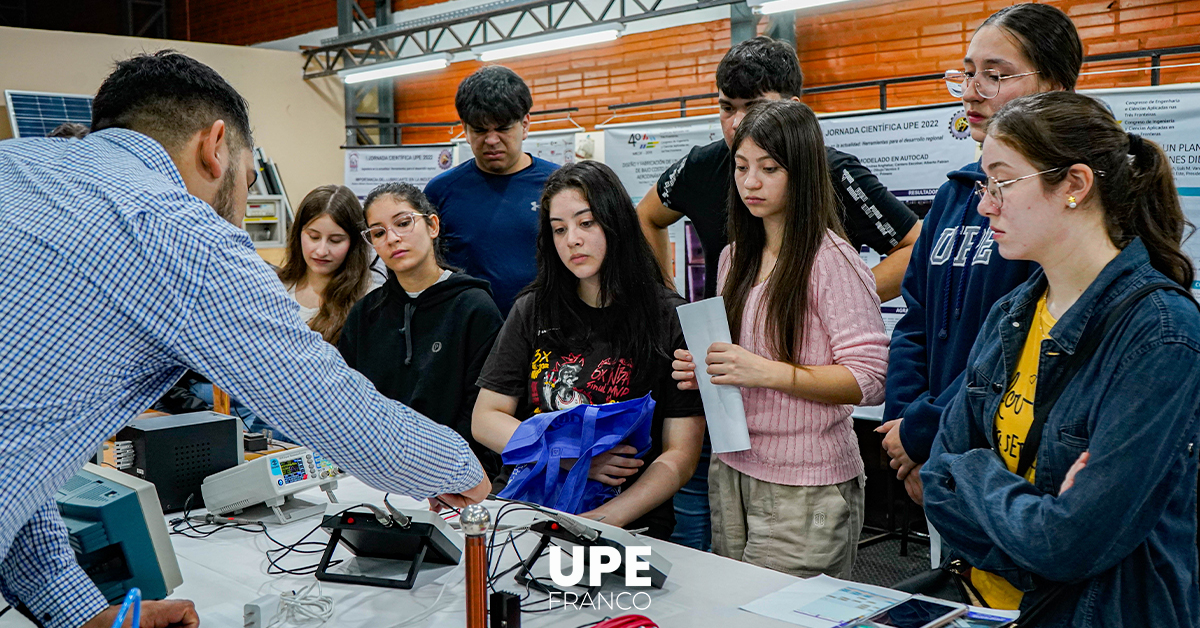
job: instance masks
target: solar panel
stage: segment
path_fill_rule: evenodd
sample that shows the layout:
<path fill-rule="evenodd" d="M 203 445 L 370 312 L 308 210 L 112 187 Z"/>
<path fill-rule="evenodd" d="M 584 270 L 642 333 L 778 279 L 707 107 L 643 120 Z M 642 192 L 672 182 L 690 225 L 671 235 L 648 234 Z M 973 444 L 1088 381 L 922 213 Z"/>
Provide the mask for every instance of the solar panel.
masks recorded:
<path fill-rule="evenodd" d="M 90 126 L 92 96 L 5 90 L 9 116 L 15 137 L 44 137 L 61 124 L 68 122 L 72 122 Z"/>

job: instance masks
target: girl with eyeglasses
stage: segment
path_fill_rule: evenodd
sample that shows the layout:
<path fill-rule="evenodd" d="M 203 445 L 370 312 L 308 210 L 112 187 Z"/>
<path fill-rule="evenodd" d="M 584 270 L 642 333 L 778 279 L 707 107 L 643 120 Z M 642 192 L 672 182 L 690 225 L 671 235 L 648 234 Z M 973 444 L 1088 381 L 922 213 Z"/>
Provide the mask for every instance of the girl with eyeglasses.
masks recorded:
<path fill-rule="evenodd" d="M 988 217 L 976 212 L 979 200 L 973 190 L 986 179 L 979 163 L 971 163 L 950 174 L 937 193 L 901 285 L 907 312 L 897 325 L 892 337 L 883 424 L 877 431 L 885 434 L 883 445 L 911 497 L 921 504 L 920 466 L 927 461 L 943 410 L 955 393 L 971 347 L 992 305 L 1034 273 L 1037 264 L 1024 260 L 1008 260 L 997 254 Z M 946 73 L 946 84 L 951 94 L 962 99 L 966 125 L 974 141 L 983 142 L 990 120 L 1001 107 L 1014 99 L 1046 91 L 1073 91 L 1082 64 L 1082 46 L 1075 26 L 1063 12 L 1049 4 L 1016 4 L 991 15 L 975 32 L 967 49 L 963 70 Z"/>
<path fill-rule="evenodd" d="M 647 528 L 647 536 L 668 540 L 676 524 L 671 497 L 690 479 L 699 459 L 705 426 L 699 393 L 677 389 L 672 378 L 671 355 L 685 344 L 675 308 L 686 302 L 664 283 L 662 273 L 641 230 L 633 203 L 613 170 L 597 161 L 584 161 L 562 167 L 547 178 L 540 205 L 536 279 L 518 297 L 479 379 L 481 389 L 474 413 L 473 431 L 480 441 L 498 453 L 504 450 L 522 422 L 535 414 L 562 410 L 583 404 L 596 405 L 639 399 L 650 393 L 655 402 L 649 451 L 639 460 L 634 447 L 625 443 L 592 458 L 588 478 L 614 488 L 617 494 L 582 516 L 627 529 Z M 563 459 L 564 468 L 575 464 Z"/>
<path fill-rule="evenodd" d="M 922 473 L 927 516 L 943 535 L 951 556 L 970 568 L 966 579 L 989 606 L 1020 610 L 1029 625 L 1084 628 L 1095 626 L 1194 627 L 1200 622 L 1196 537 L 1197 449 L 1200 441 L 1200 313 L 1192 296 L 1193 264 L 1180 248 L 1187 229 L 1168 159 L 1157 144 L 1126 133 L 1101 101 L 1077 94 L 1052 92 L 1015 100 L 996 113 L 989 126 L 981 161 L 986 179 L 977 210 L 989 220 L 999 256 L 1038 263 L 1040 271 L 994 305 L 980 331 Z"/>
<path fill-rule="evenodd" d="M 367 195 L 362 216 L 367 227 L 354 235 L 363 245 L 372 247 L 388 269 L 383 287 L 368 294 L 351 308 L 337 346 L 349 366 L 366 376 L 382 394 L 407 405 L 439 423 L 453 428 L 469 442 L 490 477 L 500 471 L 499 458 L 471 438 L 471 413 L 479 390 L 475 383 L 503 322 L 487 282 L 451 268 L 442 258 L 441 225 L 437 210 L 415 186 L 404 182 L 379 185 Z"/>

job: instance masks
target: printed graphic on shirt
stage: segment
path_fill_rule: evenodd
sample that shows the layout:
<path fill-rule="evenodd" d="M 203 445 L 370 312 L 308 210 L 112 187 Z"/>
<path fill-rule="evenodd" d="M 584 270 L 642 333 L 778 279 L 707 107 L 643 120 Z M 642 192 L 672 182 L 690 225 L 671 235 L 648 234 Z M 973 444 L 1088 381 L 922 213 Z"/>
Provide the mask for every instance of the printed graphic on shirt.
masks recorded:
<path fill-rule="evenodd" d="M 574 353 L 556 356 L 545 350 L 536 349 L 529 374 L 531 399 L 537 406 L 535 413 L 558 411 L 585 404 L 602 404 L 626 400 L 632 394 L 633 364 L 625 358 L 606 357 L 590 365 L 585 355 Z"/>
<path fill-rule="evenodd" d="M 983 228 L 977 225 L 969 225 L 961 227 L 948 227 L 941 232 L 931 251 L 930 258 L 930 265 L 940 266 L 953 259 L 953 266 L 964 267 L 969 257 L 972 265 L 986 265 L 990 262 L 993 251 L 993 233 L 990 227 Z"/>
<path fill-rule="evenodd" d="M 994 435 L 995 442 L 999 443 L 1007 466 L 1011 469 L 1016 469 L 1028 430 L 1033 420 L 1033 394 L 1036 389 L 1037 375 L 1035 364 L 1035 371 L 1031 373 L 1022 373 L 1020 369 L 1015 373 L 1012 381 L 1004 396 L 995 424 Z"/>
<path fill-rule="evenodd" d="M 857 183 L 852 174 L 847 170 L 843 169 L 840 178 L 848 194 L 860 204 L 860 209 L 870 218 L 874 220 L 874 226 L 883 236 L 887 237 L 890 245 L 894 247 L 899 244 L 896 231 L 891 224 L 885 221 L 882 213 L 875 205 L 871 203 L 870 199 Z"/>

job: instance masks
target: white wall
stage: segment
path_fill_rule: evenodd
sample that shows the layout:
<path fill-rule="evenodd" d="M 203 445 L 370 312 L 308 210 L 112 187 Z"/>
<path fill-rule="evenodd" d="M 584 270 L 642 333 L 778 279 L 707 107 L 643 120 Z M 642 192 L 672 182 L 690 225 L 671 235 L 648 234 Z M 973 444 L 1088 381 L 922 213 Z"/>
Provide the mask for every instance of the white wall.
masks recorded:
<path fill-rule="evenodd" d="M 306 81 L 302 78 L 303 57 L 300 53 L 256 48 L 41 30 L 0 27 L 0 90 L 8 89 L 93 95 L 116 61 L 141 53 L 172 47 L 212 67 L 248 100 L 255 141 L 278 166 L 293 206 L 297 205 L 308 191 L 320 185 L 343 183 L 343 155 L 339 147 L 344 141 L 344 92 L 340 80 L 335 77 Z M 5 104 L 0 98 L 0 139 L 13 137 Z M 273 262 L 279 251 L 264 251 Z"/>

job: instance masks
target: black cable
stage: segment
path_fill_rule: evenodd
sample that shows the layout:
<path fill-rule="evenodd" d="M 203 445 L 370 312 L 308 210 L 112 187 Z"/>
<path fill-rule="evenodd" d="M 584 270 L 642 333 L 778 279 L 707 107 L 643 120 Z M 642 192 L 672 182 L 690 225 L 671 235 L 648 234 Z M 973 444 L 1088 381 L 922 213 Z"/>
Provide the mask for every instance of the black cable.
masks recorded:
<path fill-rule="evenodd" d="M 435 497 L 434 499 L 455 513 L 461 516 L 461 510 L 453 506 L 446 502 L 440 497 Z"/>
<path fill-rule="evenodd" d="M 1 611 L 0 609 L 0 616 L 2 616 L 12 610 L 14 608 L 10 605 L 6 605 Z"/>

